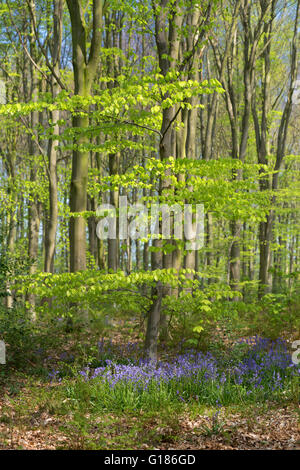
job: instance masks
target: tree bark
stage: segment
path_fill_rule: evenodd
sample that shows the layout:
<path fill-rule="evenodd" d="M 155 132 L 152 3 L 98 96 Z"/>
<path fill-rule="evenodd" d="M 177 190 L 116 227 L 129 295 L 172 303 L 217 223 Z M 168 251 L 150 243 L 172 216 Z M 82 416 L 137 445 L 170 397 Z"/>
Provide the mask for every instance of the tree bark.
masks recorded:
<path fill-rule="evenodd" d="M 97 68 L 100 58 L 101 36 L 101 32 L 103 8 L 103 0 L 93 0 L 92 38 L 90 48 L 89 55 L 87 55 L 87 36 L 86 27 L 80 0 L 67 0 L 67 4 L 71 20 L 73 57 L 74 89 L 75 94 L 86 98 L 90 95 Z M 89 155 L 88 151 L 79 150 L 76 147 L 73 151 L 70 196 L 70 211 L 79 213 L 86 211 L 87 203 L 87 188 Z M 81 216 L 77 217 L 71 217 L 70 224 L 70 270 L 73 272 L 86 269 L 86 226 L 85 219 Z M 88 109 L 84 109 L 85 115 L 73 117 L 73 126 L 80 134 L 75 144 L 79 147 L 84 147 L 88 140 L 84 132 L 89 127 Z"/>

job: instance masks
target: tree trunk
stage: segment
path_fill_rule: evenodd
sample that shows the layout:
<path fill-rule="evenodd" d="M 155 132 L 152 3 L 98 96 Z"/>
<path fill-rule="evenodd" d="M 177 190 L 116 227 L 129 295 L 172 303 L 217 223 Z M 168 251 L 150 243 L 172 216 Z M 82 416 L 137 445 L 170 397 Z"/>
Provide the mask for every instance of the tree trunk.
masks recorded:
<path fill-rule="evenodd" d="M 102 16 L 103 12 L 103 0 L 93 0 L 92 36 L 89 54 L 87 57 L 87 41 L 86 20 L 82 9 L 80 0 L 67 0 L 68 7 L 71 21 L 72 33 L 73 62 L 74 82 L 74 90 L 75 94 L 87 98 L 90 94 L 100 57 Z M 73 151 L 70 196 L 70 211 L 79 213 L 86 211 L 87 203 L 87 188 L 89 155 L 88 151 L 80 150 L 76 148 Z M 86 226 L 85 220 L 82 216 L 70 218 L 70 270 L 73 272 L 86 269 Z M 88 140 L 84 132 L 89 126 L 89 121 L 88 114 L 84 114 L 86 115 L 73 117 L 73 127 L 78 130 L 80 134 L 76 141 L 77 147 L 84 147 Z M 85 109 L 81 111 L 87 113 L 89 109 Z"/>
<path fill-rule="evenodd" d="M 45 250 L 45 256 L 44 271 L 54 273 L 54 258 L 55 254 L 56 238 L 58 211 L 58 199 L 57 176 L 57 158 L 59 141 L 53 137 L 48 143 L 48 158 L 49 170 L 48 174 L 49 180 L 49 195 L 50 203 L 49 218 L 46 223 Z M 62 34 L 62 13 L 63 7 L 62 0 L 54 0 L 53 4 L 54 14 L 53 42 L 52 47 L 52 65 L 56 76 L 59 76 L 60 57 Z M 53 125 L 53 135 L 59 135 L 59 127 L 58 122 L 60 114 L 58 110 L 53 110 L 50 114 Z M 51 78 L 52 84 L 52 94 L 54 101 L 59 92 L 59 86 L 53 74 Z"/>

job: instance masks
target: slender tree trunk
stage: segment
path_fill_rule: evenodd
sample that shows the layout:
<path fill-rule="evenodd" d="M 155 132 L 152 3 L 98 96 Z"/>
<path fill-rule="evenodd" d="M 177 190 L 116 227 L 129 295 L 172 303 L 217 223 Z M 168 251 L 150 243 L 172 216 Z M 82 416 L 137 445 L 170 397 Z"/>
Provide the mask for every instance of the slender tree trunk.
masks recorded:
<path fill-rule="evenodd" d="M 92 31 L 92 36 L 89 54 L 87 56 L 87 40 L 86 21 L 80 0 L 67 0 L 68 8 L 71 20 L 73 57 L 74 87 L 75 94 L 84 98 L 90 95 L 100 57 L 102 16 L 103 12 L 103 0 L 93 0 Z M 76 142 L 76 147 L 73 151 L 70 196 L 70 211 L 78 213 L 86 211 L 87 203 L 87 187 L 89 156 L 89 152 L 82 149 L 87 144 L 88 139 L 84 132 L 89 126 L 89 119 L 87 114 L 73 117 L 73 127 L 78 130 L 80 134 Z M 70 270 L 73 272 L 86 269 L 86 226 L 85 220 L 82 216 L 70 218 Z M 83 109 L 84 113 L 88 113 L 88 109 Z"/>
<path fill-rule="evenodd" d="M 119 236 L 118 229 L 119 225 L 117 222 L 116 239 L 108 239 L 108 269 L 115 271 L 117 271 L 119 267 Z M 119 153 L 115 154 L 109 154 L 109 168 L 111 176 L 117 175 L 119 171 L 120 161 L 120 154 Z M 116 213 L 119 207 L 119 190 L 113 189 L 113 187 L 110 191 L 110 204 L 115 208 Z"/>
<path fill-rule="evenodd" d="M 48 144 L 48 154 L 49 170 L 48 174 L 49 180 L 49 193 L 50 203 L 49 218 L 46 224 L 45 251 L 45 257 L 44 270 L 47 272 L 54 272 L 54 263 L 58 213 L 58 199 L 57 176 L 57 158 L 59 141 L 55 138 L 50 138 Z M 63 5 L 62 0 L 53 0 L 54 25 L 53 32 L 52 55 L 52 65 L 56 76 L 59 76 L 60 57 L 62 36 L 62 19 Z M 58 110 L 54 110 L 50 113 L 53 124 L 53 135 L 59 135 L 59 127 L 58 122 L 60 114 Z M 57 96 L 59 91 L 59 86 L 53 74 L 51 78 L 52 84 L 52 94 L 54 101 Z"/>
<path fill-rule="evenodd" d="M 41 211 L 41 203 L 38 198 L 37 194 L 33 194 L 29 201 L 28 210 L 28 215 L 29 219 L 28 224 L 28 254 L 31 261 L 31 264 L 29 268 L 29 274 L 34 274 L 37 269 L 37 264 L 39 244 L 39 235 Z M 30 174 L 30 180 L 33 184 L 33 187 L 37 182 L 37 176 L 38 164 L 37 159 L 39 154 L 39 150 L 36 139 L 32 139 L 30 135 L 29 140 L 29 152 L 32 158 Z M 31 98 L 35 103 L 38 99 L 38 83 L 37 72 L 31 63 Z M 30 53 L 37 63 L 38 60 L 37 55 L 37 50 L 34 38 L 34 32 L 33 19 L 31 19 L 31 30 Z M 38 111 L 31 111 L 31 129 L 36 137 L 37 128 L 39 124 L 39 115 Z M 28 300 L 32 307 L 32 316 L 34 320 L 36 318 L 35 309 L 35 296 L 29 293 L 28 296 Z M 35 15 L 35 4 L 30 0 L 33 15 Z"/>

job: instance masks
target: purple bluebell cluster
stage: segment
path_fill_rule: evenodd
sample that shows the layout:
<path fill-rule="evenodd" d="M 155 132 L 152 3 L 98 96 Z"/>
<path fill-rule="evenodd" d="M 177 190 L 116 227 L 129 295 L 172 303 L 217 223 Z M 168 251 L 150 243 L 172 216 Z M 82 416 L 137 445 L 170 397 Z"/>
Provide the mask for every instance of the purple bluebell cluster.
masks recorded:
<path fill-rule="evenodd" d="M 233 366 L 234 377 L 237 384 L 242 385 L 242 384 L 263 390 L 266 384 L 270 387 L 272 391 L 283 388 L 284 382 L 288 375 L 300 375 L 300 367 L 292 363 L 291 356 L 287 350 L 286 343 L 281 339 L 274 341 L 264 338 L 256 337 L 254 342 L 242 360 L 237 364 Z"/>
<path fill-rule="evenodd" d="M 244 345 L 237 344 L 233 349 L 222 356 L 219 349 L 216 353 L 191 350 L 170 357 L 165 350 L 158 362 L 151 362 L 142 357 L 143 351 L 140 343 L 131 343 L 122 347 L 111 343 L 105 344 L 102 340 L 98 345 L 98 357 L 80 371 L 79 375 L 87 385 L 93 403 L 105 408 L 126 407 L 130 406 L 134 408 L 150 405 L 156 407 L 163 402 L 168 404 L 170 399 L 182 402 L 193 400 L 203 403 L 220 406 L 246 399 L 254 401 L 284 397 L 293 392 L 292 381 L 299 380 L 300 367 L 292 362 L 286 343 L 282 340 L 272 341 L 264 338 L 256 337 L 249 340 L 243 340 Z M 63 362 L 61 370 L 54 370 L 51 374 L 51 380 L 60 381 L 64 374 L 64 365 L 69 366 Z M 78 384 L 79 396 L 82 384 Z M 73 378 L 79 372 L 74 371 Z"/>
<path fill-rule="evenodd" d="M 110 360 L 106 361 L 106 367 L 97 367 L 90 376 L 91 380 L 97 377 L 106 382 L 112 387 L 119 383 L 130 383 L 136 388 L 146 390 L 149 388 L 150 384 L 154 382 L 158 384 L 162 383 L 166 384 L 172 381 L 182 381 L 188 379 L 196 380 L 200 375 L 206 380 L 210 380 L 217 379 L 218 375 L 217 364 L 216 359 L 210 354 L 204 354 L 200 352 L 191 352 L 178 356 L 172 362 L 164 361 L 154 363 L 147 360 L 141 359 L 136 363 L 130 362 L 127 364 L 115 364 Z M 81 374 L 87 378 L 89 375 L 87 369 Z"/>
<path fill-rule="evenodd" d="M 287 350 L 285 343 L 281 340 L 273 342 L 267 339 L 257 337 L 255 341 L 251 340 L 251 344 L 240 358 L 233 357 L 229 362 L 213 356 L 213 354 L 194 351 L 190 351 L 177 356 L 171 360 L 166 360 L 153 363 L 143 359 L 129 360 L 127 364 L 122 364 L 106 359 L 106 365 L 91 370 L 87 368 L 80 373 L 86 380 L 95 379 L 108 386 L 112 389 L 119 385 L 128 385 L 136 391 L 147 391 L 154 387 L 166 386 L 174 390 L 179 399 L 183 400 L 183 391 L 200 394 L 204 387 L 211 384 L 217 389 L 239 385 L 245 387 L 248 395 L 259 390 L 270 392 L 281 389 L 288 377 L 299 375 L 300 368 L 292 363 L 290 355 Z M 104 344 L 101 351 L 105 351 Z M 132 350 L 136 349 L 132 345 Z"/>

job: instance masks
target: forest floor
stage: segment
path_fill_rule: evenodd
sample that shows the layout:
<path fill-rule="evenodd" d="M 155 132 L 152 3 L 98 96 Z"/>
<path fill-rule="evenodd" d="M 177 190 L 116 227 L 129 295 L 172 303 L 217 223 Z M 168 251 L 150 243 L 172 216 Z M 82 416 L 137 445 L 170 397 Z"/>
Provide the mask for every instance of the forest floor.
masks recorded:
<path fill-rule="evenodd" d="M 199 410 L 199 414 L 195 416 L 195 410 L 191 413 L 187 410 L 171 416 L 159 413 L 121 413 L 115 414 L 111 413 L 96 417 L 84 416 L 89 422 L 89 429 L 86 433 L 72 425 L 72 416 L 56 416 L 37 407 L 29 409 L 30 394 L 26 397 L 26 387 L 22 391 L 22 398 L 5 396 L 0 399 L 0 449 L 22 449 L 26 450 L 53 449 L 84 449 L 95 448 L 107 450 L 127 449 L 192 450 L 210 449 L 229 450 L 273 449 L 300 450 L 299 406 L 280 406 L 270 403 L 262 405 L 242 407 L 231 406 L 222 410 L 219 420 L 221 424 L 218 432 L 210 433 L 208 423 L 211 417 L 211 409 L 203 407 Z M 25 397 L 28 406 L 20 406 Z"/>
<path fill-rule="evenodd" d="M 253 406 L 245 409 L 228 409 L 224 411 L 222 418 L 222 428 L 217 434 L 211 435 L 202 430 L 210 416 L 209 409 L 203 409 L 198 417 L 191 417 L 187 411 L 179 416 L 166 417 L 159 414 L 150 414 L 132 416 L 127 414 L 119 415 L 109 414 L 90 421 L 90 433 L 86 435 L 78 433 L 76 429 L 70 432 L 71 424 L 67 434 L 62 431 L 68 427 L 66 417 L 60 418 L 38 410 L 24 416 L 19 410 L 15 410 L 11 400 L 1 399 L 0 449 L 38 450 L 47 449 L 51 450 L 60 449 L 90 449 L 89 443 L 93 442 L 93 448 L 108 450 L 137 450 L 141 449 L 176 450 L 253 450 L 300 450 L 300 433 L 296 407 L 273 407 L 268 406 L 268 410 Z"/>
<path fill-rule="evenodd" d="M 222 406 L 216 423 L 212 426 L 215 408 L 204 405 L 183 403 L 177 408 L 154 411 L 141 410 L 94 413 L 83 413 L 78 417 L 79 411 L 70 405 L 69 411 L 61 415 L 59 411 L 61 404 L 56 405 L 55 393 L 61 385 L 56 382 L 48 382 L 37 376 L 13 371 L 7 380 L 0 380 L 0 449 L 48 450 L 61 449 L 144 450 L 200 450 L 204 449 L 225 450 L 255 450 L 270 449 L 300 450 L 300 407 L 297 401 L 253 403 Z M 53 396 L 53 402 L 47 404 L 49 396 Z"/>

